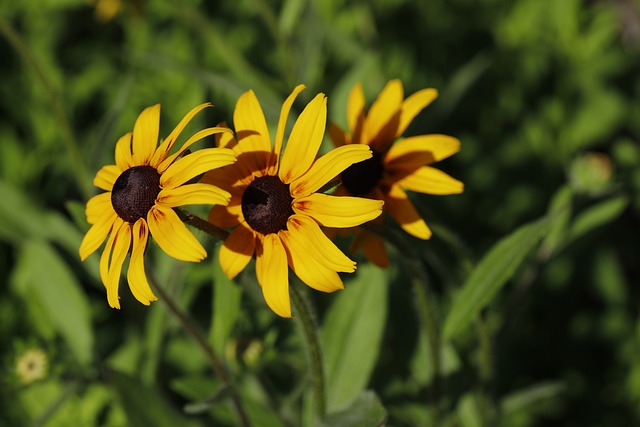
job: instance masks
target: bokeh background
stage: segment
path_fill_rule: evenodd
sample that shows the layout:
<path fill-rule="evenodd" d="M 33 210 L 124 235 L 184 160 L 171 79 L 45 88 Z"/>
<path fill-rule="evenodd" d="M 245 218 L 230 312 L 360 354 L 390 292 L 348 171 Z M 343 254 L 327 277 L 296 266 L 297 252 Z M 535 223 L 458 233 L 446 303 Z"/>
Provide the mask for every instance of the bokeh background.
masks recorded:
<path fill-rule="evenodd" d="M 429 348 L 405 260 L 392 249 L 392 268 L 379 271 L 356 254 L 360 267 L 339 294 L 307 293 L 320 327 L 326 365 L 329 409 L 334 415 L 325 425 L 433 426 L 436 400 L 441 426 L 640 426 L 640 292 L 638 288 L 640 247 L 640 0 L 432 0 L 314 1 L 98 0 L 28 0 L 0 3 L 0 400 L 1 425 L 84 426 L 236 425 L 237 421 L 202 353 L 160 301 L 147 308 L 136 302 L 122 283 L 122 310 L 110 310 L 98 274 L 98 254 L 81 264 L 76 251 L 86 229 L 84 202 L 97 191 L 91 181 L 101 165 L 113 163 L 114 144 L 146 106 L 161 102 L 163 136 L 195 105 L 211 100 L 216 106 L 197 117 L 191 129 L 231 120 L 236 98 L 250 88 L 256 92 L 270 123 L 276 122 L 282 101 L 298 82 L 308 86 L 294 106 L 296 114 L 319 91 L 329 95 L 329 119 L 344 126 L 348 90 L 361 81 L 369 103 L 389 79 L 401 78 L 407 95 L 427 86 L 439 89 L 439 99 L 418 116 L 405 134 L 442 133 L 460 138 L 462 151 L 439 166 L 466 184 L 462 196 L 417 196 L 414 201 L 434 230 L 434 238 L 422 243 L 405 237 L 430 276 L 428 291 L 439 327 L 449 321 L 462 289 L 475 286 L 467 280 L 491 249 L 524 225 L 545 217 L 549 224 L 539 236 L 518 243 L 524 258 L 501 267 L 505 277 L 486 284 L 486 300 L 461 332 L 442 341 L 442 383 L 435 387 Z M 222 355 L 256 426 L 313 426 L 306 348 L 295 320 L 279 319 L 266 307 L 251 271 L 232 284 L 225 280 L 215 262 L 216 242 L 199 233 L 210 257 L 198 266 L 173 261 L 151 244 L 145 260 L 158 281 L 206 333 L 213 348 Z"/>

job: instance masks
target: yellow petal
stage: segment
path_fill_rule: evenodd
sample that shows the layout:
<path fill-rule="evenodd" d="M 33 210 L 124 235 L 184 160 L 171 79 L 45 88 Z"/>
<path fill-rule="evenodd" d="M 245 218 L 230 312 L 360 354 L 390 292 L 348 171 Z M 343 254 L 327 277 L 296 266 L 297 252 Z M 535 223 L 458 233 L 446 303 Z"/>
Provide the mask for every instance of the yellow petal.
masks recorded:
<path fill-rule="evenodd" d="M 144 219 L 140 218 L 134 223 L 132 231 L 133 243 L 129 266 L 127 274 L 127 279 L 131 292 L 138 301 L 147 306 L 153 301 L 158 299 L 153 293 L 148 283 L 145 272 L 144 263 L 144 253 L 147 245 L 148 237 L 148 231 L 146 223 Z"/>
<path fill-rule="evenodd" d="M 299 93 L 307 87 L 302 84 L 296 86 L 292 92 L 287 98 L 282 105 L 277 129 L 273 151 L 275 155 L 270 158 L 268 162 L 267 171 L 267 175 L 276 175 L 278 168 L 278 160 L 280 156 L 283 144 L 285 131 L 290 110 Z"/>
<path fill-rule="evenodd" d="M 261 242 L 257 247 L 256 272 L 258 281 L 261 285 L 264 297 L 267 304 L 277 315 L 287 318 L 291 317 L 291 310 L 289 294 L 288 270 L 287 255 L 280 238 L 277 234 L 272 233 L 263 237 Z"/>
<path fill-rule="evenodd" d="M 233 227 L 241 223 L 244 219 L 242 212 L 242 206 L 241 204 L 242 194 L 236 194 L 232 193 L 232 196 L 228 205 L 227 206 L 217 205 L 213 206 L 208 217 L 208 221 L 217 226 L 224 229 Z"/>
<path fill-rule="evenodd" d="M 410 200 L 408 198 L 406 194 L 400 187 L 393 185 L 390 190 L 385 199 L 385 208 L 406 232 L 418 238 L 426 240 L 430 238 L 432 233 L 425 222 L 421 217 Z"/>
<path fill-rule="evenodd" d="M 439 170 L 429 166 L 423 166 L 397 182 L 397 184 L 406 189 L 422 193 L 437 195 L 446 195 L 463 193 L 464 188 L 464 184 L 445 173 Z"/>
<path fill-rule="evenodd" d="M 157 169 L 159 164 L 167 157 L 180 134 L 197 113 L 204 109 L 213 105 L 210 103 L 204 103 L 197 106 L 187 113 L 179 123 L 154 152 L 150 164 Z"/>
<path fill-rule="evenodd" d="M 91 254 L 100 247 L 111 230 L 113 225 L 116 220 L 117 216 L 113 208 L 105 211 L 86 233 L 81 243 L 79 250 L 79 254 L 82 261 L 83 261 Z"/>
<path fill-rule="evenodd" d="M 110 209 L 113 210 L 111 202 L 111 192 L 105 192 L 97 195 L 93 197 L 87 202 L 85 211 L 88 224 L 94 224 L 105 212 L 105 211 Z"/>
<path fill-rule="evenodd" d="M 365 121 L 365 98 L 362 86 L 359 82 L 350 91 L 347 103 L 347 117 L 349 129 L 354 143 L 360 143 L 361 132 Z"/>
<path fill-rule="evenodd" d="M 135 123 L 133 133 L 133 160 L 136 165 L 148 165 L 156 149 L 158 141 L 160 114 L 160 103 L 153 106 L 145 108 L 138 117 Z"/>
<path fill-rule="evenodd" d="M 125 222 L 121 218 L 117 217 L 113 225 L 111 234 L 108 239 L 100 259 L 100 275 L 102 282 L 106 290 L 109 276 L 109 268 L 112 250 L 114 242 L 117 236 L 118 232 Z"/>
<path fill-rule="evenodd" d="M 192 145 L 196 142 L 208 136 L 215 134 L 225 133 L 229 133 L 233 134 L 231 130 L 225 127 L 213 127 L 205 129 L 199 131 L 188 139 L 179 150 L 164 160 L 160 163 L 157 169 L 159 173 L 163 173 L 166 169 Z"/>
<path fill-rule="evenodd" d="M 392 145 L 384 157 L 385 169 L 388 171 L 412 171 L 424 165 L 429 164 L 445 159 L 458 152 L 460 148 L 460 141 L 456 138 L 445 135 L 434 134 L 432 135 L 424 135 L 406 138 L 399 141 Z"/>
<path fill-rule="evenodd" d="M 369 261 L 370 261 L 378 267 L 385 268 L 389 266 L 389 260 L 383 239 L 373 233 L 364 230 L 360 230 L 354 239 L 351 246 L 351 251 L 354 252 L 362 250 Z"/>
<path fill-rule="evenodd" d="M 423 89 L 406 98 L 402 104 L 399 123 L 395 136 L 398 137 L 403 134 L 406 129 L 416 116 L 425 108 L 437 98 L 438 94 L 437 90 L 432 88 L 426 88 L 428 89 Z"/>
<path fill-rule="evenodd" d="M 134 165 L 131 151 L 131 147 L 132 133 L 130 132 L 120 138 L 116 144 L 115 155 L 115 160 L 117 165 L 121 171 L 125 171 Z"/>
<path fill-rule="evenodd" d="M 324 266 L 313 257 L 311 253 L 305 250 L 306 245 L 300 245 L 302 239 L 292 239 L 293 232 L 287 231 L 280 231 L 278 234 L 284 243 L 288 257 L 288 262 L 295 274 L 306 284 L 314 289 L 323 292 L 333 292 L 345 288 L 337 272 Z"/>
<path fill-rule="evenodd" d="M 327 111 L 325 94 L 320 93 L 307 105 L 296 121 L 290 135 L 280 162 L 278 174 L 283 183 L 288 184 L 308 170 L 316 156 L 322 141 L 325 131 Z"/>
<path fill-rule="evenodd" d="M 253 256 L 256 246 L 253 231 L 244 223 L 240 223 L 225 240 L 220 249 L 219 256 L 219 262 L 224 273 L 231 279 L 235 278 L 247 265 Z"/>
<path fill-rule="evenodd" d="M 233 149 L 238 142 L 235 137 L 233 132 L 229 133 L 224 132 L 222 133 L 218 133 L 215 138 L 216 142 L 216 147 Z M 218 124 L 218 127 L 229 127 L 226 122 L 222 122 Z"/>
<path fill-rule="evenodd" d="M 255 94 L 251 89 L 240 96 L 236 104 L 234 112 L 234 126 L 236 133 L 236 137 L 239 144 L 244 144 L 245 150 L 256 154 L 247 159 L 251 161 L 250 167 L 252 171 L 259 171 L 263 172 L 266 169 L 270 154 L 272 150 L 269 133 L 263 111 Z"/>
<path fill-rule="evenodd" d="M 122 172 L 117 165 L 108 165 L 102 167 L 97 173 L 94 179 L 93 183 L 95 186 L 107 191 L 111 191 L 115 182 Z"/>
<path fill-rule="evenodd" d="M 116 233 L 115 239 L 113 243 L 113 250 L 109 267 L 108 277 L 106 286 L 108 303 L 113 308 L 120 308 L 118 291 L 120 278 L 123 264 L 126 257 L 129 251 L 131 243 L 131 228 L 128 222 L 124 222 L 120 228 Z"/>
<path fill-rule="evenodd" d="M 308 196 L 295 199 L 292 205 L 294 212 L 309 216 L 315 220 L 321 225 L 330 227 L 343 228 L 356 226 L 372 220 L 381 214 L 383 203 L 382 201 L 356 197 L 345 197 L 332 196 L 319 193 L 315 193 Z"/>
<path fill-rule="evenodd" d="M 195 184 L 190 184 L 171 189 L 165 189 L 161 190 L 157 197 L 157 203 L 167 207 L 175 207 L 187 205 L 207 204 L 216 205 L 225 205 L 229 203 L 231 196 L 228 192 L 212 185 L 197 183 Z"/>
<path fill-rule="evenodd" d="M 325 234 L 314 220 L 306 216 L 295 214 L 290 216 L 287 222 L 287 230 L 290 232 L 291 238 L 302 251 L 315 259 L 326 268 L 339 272 L 351 272 L 355 271 L 356 263 L 347 257 Z"/>
<path fill-rule="evenodd" d="M 333 123 L 329 123 L 329 135 L 335 147 L 339 147 L 350 143 L 350 137 L 338 126 Z"/>
<path fill-rule="evenodd" d="M 231 164 L 236 161 L 236 157 L 232 150 L 224 148 L 208 148 L 197 151 L 179 159 L 169 166 L 160 177 L 160 184 L 163 189 L 173 189 L 183 184 L 189 180 L 207 171 Z"/>
<path fill-rule="evenodd" d="M 360 142 L 370 145 L 374 151 L 378 151 L 383 152 L 389 144 L 393 141 L 399 122 L 401 108 L 403 100 L 403 90 L 402 83 L 398 80 L 391 80 L 385 87 L 372 105 L 366 118 L 364 126 L 364 140 Z"/>
<path fill-rule="evenodd" d="M 304 196 L 315 192 L 350 166 L 355 163 L 371 158 L 372 154 L 368 146 L 361 144 L 349 144 L 334 149 L 317 159 L 312 165 L 307 172 L 290 183 L 290 189 L 291 195 L 295 197 Z"/>
<path fill-rule="evenodd" d="M 206 252 L 199 242 L 183 223 L 172 209 L 156 205 L 149 211 L 147 218 L 147 222 L 149 226 L 149 230 L 160 247 L 169 255 L 179 260 L 186 261 L 197 262 L 203 260 L 206 256 Z"/>
<path fill-rule="evenodd" d="M 211 170 L 206 172 L 199 181 L 201 183 L 213 185 L 230 190 L 231 188 L 250 184 L 253 180 L 252 174 L 246 169 L 240 167 L 242 164 L 242 159 L 239 159 L 236 163 Z"/>

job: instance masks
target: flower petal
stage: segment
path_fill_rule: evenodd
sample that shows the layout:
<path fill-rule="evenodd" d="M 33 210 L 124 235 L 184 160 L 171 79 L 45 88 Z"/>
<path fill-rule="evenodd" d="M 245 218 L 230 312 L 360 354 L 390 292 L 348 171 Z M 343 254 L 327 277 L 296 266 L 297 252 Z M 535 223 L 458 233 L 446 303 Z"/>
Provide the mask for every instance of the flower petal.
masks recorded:
<path fill-rule="evenodd" d="M 429 239 L 432 233 L 425 222 L 421 217 L 404 191 L 398 185 L 392 185 L 385 199 L 385 208 L 406 232 L 418 238 L 425 240 Z"/>
<path fill-rule="evenodd" d="M 87 202 L 85 212 L 87 219 L 88 224 L 94 224 L 105 212 L 105 211 L 110 209 L 113 210 L 111 202 L 111 192 L 105 192 L 97 195 L 93 197 Z"/>
<path fill-rule="evenodd" d="M 324 94 L 320 93 L 307 105 L 296 121 L 292 130 L 280 161 L 280 165 L 278 174 L 283 183 L 288 184 L 306 172 L 313 162 L 317 154 L 323 138 L 325 130 L 327 113 L 326 98 Z"/>
<path fill-rule="evenodd" d="M 362 128 L 364 124 L 366 111 L 365 98 L 361 83 L 357 83 L 350 91 L 347 103 L 347 117 L 349 129 L 354 143 L 360 143 Z"/>
<path fill-rule="evenodd" d="M 236 227 L 226 239 L 220 249 L 219 256 L 219 262 L 224 273 L 231 279 L 235 278 L 247 265 L 253 256 L 256 245 L 254 233 L 245 223 L 242 223 Z"/>
<path fill-rule="evenodd" d="M 317 159 L 308 170 L 303 175 L 291 182 L 290 187 L 291 195 L 295 197 L 307 195 L 317 191 L 347 168 L 353 164 L 367 159 L 373 156 L 368 146 L 361 144 L 349 144 L 334 149 Z"/>
<path fill-rule="evenodd" d="M 335 147 L 339 147 L 350 143 L 350 136 L 343 131 L 339 126 L 333 123 L 329 123 L 329 135 Z"/>
<path fill-rule="evenodd" d="M 269 160 L 269 156 L 272 151 L 270 137 L 263 111 L 255 94 L 251 89 L 240 96 L 237 101 L 234 113 L 234 126 L 238 142 L 244 144 L 248 151 L 258 153 L 258 157 L 247 159 L 252 161 L 251 166 L 252 171 L 264 171 Z"/>
<path fill-rule="evenodd" d="M 333 292 L 344 288 L 342 281 L 336 271 L 330 269 L 321 264 L 310 252 L 304 249 L 310 245 L 302 244 L 306 238 L 302 236 L 293 239 L 292 235 L 298 232 L 286 231 L 280 231 L 278 234 L 284 243 L 288 257 L 288 262 L 295 274 L 306 284 L 314 289 L 323 292 Z"/>
<path fill-rule="evenodd" d="M 314 258 L 324 267 L 337 272 L 351 272 L 355 271 L 356 263 L 347 257 L 325 234 L 314 220 L 304 215 L 295 214 L 290 216 L 287 222 L 287 228 L 291 235 L 291 239 L 296 242 L 296 246 Z"/>
<path fill-rule="evenodd" d="M 108 239 L 100 259 L 100 276 L 104 286 L 107 288 L 109 273 L 109 266 L 114 242 L 117 236 L 118 231 L 123 225 L 125 221 L 118 217 L 117 216 L 112 228 L 112 231 Z"/>
<path fill-rule="evenodd" d="M 161 248 L 169 255 L 179 260 L 186 261 L 197 262 L 203 260 L 206 256 L 206 251 L 172 209 L 156 205 L 148 212 L 147 220 L 151 234 Z"/>
<path fill-rule="evenodd" d="M 108 165 L 102 167 L 97 173 L 94 179 L 93 184 L 97 187 L 107 191 L 111 191 L 115 182 L 122 172 L 117 165 Z"/>
<path fill-rule="evenodd" d="M 395 137 L 402 135 L 414 118 L 425 108 L 436 99 L 438 95 L 438 90 L 431 88 L 427 88 L 419 91 L 406 98 L 402 104 L 399 121 L 399 124 L 397 128 Z"/>
<path fill-rule="evenodd" d="M 385 268 L 389 266 L 389 261 L 386 249 L 384 245 L 384 240 L 375 234 L 367 231 L 368 230 L 359 230 L 356 235 L 351 245 L 350 251 L 356 253 L 358 250 L 362 250 L 369 261 L 370 261 L 378 267 Z"/>
<path fill-rule="evenodd" d="M 410 172 L 424 165 L 429 164 L 445 159 L 458 152 L 460 148 L 460 141 L 456 138 L 445 135 L 434 134 L 430 135 L 424 135 L 406 138 L 399 141 L 392 145 L 384 157 L 385 169 L 388 171 L 405 171 Z"/>
<path fill-rule="evenodd" d="M 292 204 L 294 212 L 309 216 L 323 226 L 342 228 L 357 226 L 378 217 L 382 211 L 383 202 L 379 200 L 375 200 L 357 197 L 337 196 L 332 196 L 319 193 L 315 193 L 308 196 L 295 199 Z"/>
<path fill-rule="evenodd" d="M 118 140 L 116 144 L 115 153 L 115 160 L 117 165 L 121 171 L 125 171 L 134 165 L 132 156 L 131 147 L 132 133 L 128 132 Z"/>
<path fill-rule="evenodd" d="M 276 234 L 272 233 L 264 236 L 261 241 L 257 246 L 256 272 L 258 281 L 261 285 L 264 297 L 267 304 L 275 313 L 282 317 L 291 318 L 291 307 L 289 293 L 288 268 L 287 255 L 280 237 Z"/>
<path fill-rule="evenodd" d="M 234 194 L 232 191 L 232 196 L 228 205 L 227 206 L 217 205 L 213 206 L 208 217 L 208 221 L 220 228 L 230 228 L 236 226 L 241 223 L 244 219 L 242 211 L 241 198 L 242 200 L 242 194 Z"/>
<path fill-rule="evenodd" d="M 463 193 L 464 188 L 464 184 L 460 181 L 453 178 L 444 172 L 429 166 L 424 166 L 396 182 L 397 184 L 406 189 L 422 193 L 437 195 L 446 195 Z"/>
<path fill-rule="evenodd" d="M 213 127 L 198 131 L 197 133 L 193 135 L 184 143 L 180 149 L 170 156 L 165 159 L 159 164 L 157 169 L 159 173 L 163 173 L 177 158 L 184 154 L 187 149 L 196 142 L 208 136 L 215 134 L 225 133 L 230 134 L 234 134 L 231 130 L 225 127 Z"/>
<path fill-rule="evenodd" d="M 398 79 L 389 81 L 372 105 L 365 120 L 364 129 L 364 140 L 360 141 L 371 146 L 374 151 L 384 152 L 387 147 L 395 138 L 396 131 L 398 126 L 403 99 L 403 89 L 402 84 Z"/>
<path fill-rule="evenodd" d="M 138 117 L 135 123 L 133 133 L 133 160 L 136 165 L 148 165 L 156 149 L 158 141 L 160 114 L 161 107 L 159 103 L 153 106 L 145 108 Z"/>
<path fill-rule="evenodd" d="M 148 232 L 147 225 L 144 219 L 140 218 L 134 223 L 132 231 L 133 241 L 132 249 L 129 266 L 127 274 L 127 279 L 131 292 L 138 301 L 147 306 L 153 301 L 158 299 L 153 293 L 148 283 L 145 272 L 144 263 L 144 253 L 147 245 L 148 237 Z"/>
<path fill-rule="evenodd" d="M 216 147 L 233 149 L 238 142 L 233 133 L 228 133 L 224 132 L 222 133 L 218 133 L 215 138 L 216 142 Z M 229 127 L 226 122 L 222 122 L 218 124 L 218 127 Z"/>
<path fill-rule="evenodd" d="M 224 148 L 208 148 L 197 151 L 179 159 L 169 166 L 160 177 L 160 184 L 163 189 L 173 189 L 183 184 L 189 180 L 207 171 L 231 164 L 236 161 L 236 157 L 232 150 Z"/>
<path fill-rule="evenodd" d="M 298 84 L 284 102 L 281 108 L 273 151 L 275 155 L 269 159 L 267 170 L 267 175 L 275 175 L 278 170 L 278 162 L 282 149 L 287 122 L 290 110 L 299 93 L 307 87 L 302 84 Z"/>
<path fill-rule="evenodd" d="M 82 261 L 83 261 L 100 247 L 111 230 L 114 223 L 116 221 L 117 215 L 113 209 L 103 211 L 103 214 L 99 217 L 85 235 L 81 243 L 79 250 L 79 255 Z"/>
<path fill-rule="evenodd" d="M 113 243 L 113 250 L 109 267 L 108 276 L 106 285 L 108 302 L 111 308 L 120 308 L 118 291 L 122 268 L 125 258 L 129 251 L 131 243 L 131 228 L 128 222 L 123 222 L 122 226 L 115 233 L 115 239 Z"/>
<path fill-rule="evenodd" d="M 227 205 L 231 197 L 230 193 L 215 186 L 207 184 L 196 183 L 185 185 L 171 189 L 164 189 L 159 192 L 157 199 L 157 203 L 167 207 L 175 207 L 187 205 L 205 204 L 216 205 Z"/>

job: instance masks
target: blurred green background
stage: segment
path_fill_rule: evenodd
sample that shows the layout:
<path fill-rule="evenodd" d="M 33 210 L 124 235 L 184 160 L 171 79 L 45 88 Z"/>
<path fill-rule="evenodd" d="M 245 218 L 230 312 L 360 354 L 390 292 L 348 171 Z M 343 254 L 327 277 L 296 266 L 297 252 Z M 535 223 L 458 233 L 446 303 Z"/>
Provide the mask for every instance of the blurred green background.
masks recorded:
<path fill-rule="evenodd" d="M 405 134 L 442 133 L 461 138 L 462 151 L 438 166 L 465 183 L 465 194 L 450 197 L 418 196 L 413 199 L 434 229 L 433 239 L 422 243 L 405 237 L 429 275 L 429 295 L 442 336 L 442 380 L 435 386 L 433 361 L 405 260 L 393 251 L 392 268 L 383 272 L 360 260 L 359 272 L 345 279 L 347 290 L 331 295 L 306 293 L 317 314 L 325 362 L 330 417 L 324 425 L 361 425 L 424 426 L 438 423 L 449 426 L 640 426 L 640 291 L 638 287 L 640 244 L 640 0 L 437 0 L 309 1 L 99 0 L 98 6 L 79 0 L 28 0 L 0 3 L 0 281 L 0 420 L 2 425 L 87 426 L 236 425 L 237 421 L 201 351 L 159 301 L 147 308 L 134 301 L 125 283 L 121 284 L 122 310 L 110 310 L 98 275 L 97 254 L 81 264 L 76 251 L 85 230 L 84 201 L 97 192 L 91 181 L 100 166 L 112 163 L 115 140 L 130 129 L 142 109 L 157 102 L 163 105 L 161 135 L 166 135 L 189 109 L 208 100 L 217 106 L 198 116 L 191 129 L 231 120 L 235 101 L 242 92 L 254 88 L 270 123 L 276 123 L 282 101 L 298 82 L 309 86 L 294 106 L 296 113 L 320 90 L 329 96 L 329 119 L 344 126 L 348 90 L 361 81 L 369 103 L 389 79 L 401 78 L 407 95 L 425 87 L 437 87 L 441 97 L 416 118 Z M 210 256 L 197 266 L 176 262 L 151 245 L 145 260 L 157 279 L 206 333 L 213 348 L 223 356 L 255 426 L 313 426 L 306 348 L 296 321 L 277 318 L 265 305 L 250 270 L 236 284 L 226 281 L 214 262 L 216 243 L 200 234 Z M 469 295 L 475 295 L 472 309 L 463 305 Z M 17 367 L 31 356 L 26 374 Z"/>

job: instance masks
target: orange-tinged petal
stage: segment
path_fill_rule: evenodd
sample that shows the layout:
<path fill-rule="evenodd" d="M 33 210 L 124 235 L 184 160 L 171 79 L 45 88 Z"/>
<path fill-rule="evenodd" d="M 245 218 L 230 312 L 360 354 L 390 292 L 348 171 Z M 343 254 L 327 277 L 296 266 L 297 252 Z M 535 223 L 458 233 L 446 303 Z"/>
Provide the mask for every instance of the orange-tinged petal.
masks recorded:
<path fill-rule="evenodd" d="M 122 226 L 115 233 L 116 235 L 113 244 L 113 250 L 109 267 L 108 276 L 106 285 L 108 304 L 113 308 L 120 308 L 118 291 L 120 278 L 123 264 L 126 257 L 129 251 L 131 243 L 131 228 L 128 222 L 123 222 Z"/>
<path fill-rule="evenodd" d="M 373 262 L 377 267 L 385 268 L 389 266 L 389 261 L 386 249 L 384 245 L 384 240 L 375 234 L 364 230 L 359 230 L 351 245 L 351 252 L 357 252 L 358 250 L 362 250 L 369 261 Z"/>
<path fill-rule="evenodd" d="M 315 192 L 350 166 L 355 163 L 371 158 L 372 154 L 368 146 L 361 144 L 349 144 L 334 149 L 317 159 L 312 165 L 307 172 L 290 183 L 290 193 L 294 197 L 304 196 Z"/>
<path fill-rule="evenodd" d="M 204 103 L 197 106 L 187 113 L 179 123 L 155 151 L 151 160 L 150 165 L 157 168 L 160 163 L 167 157 L 180 134 L 197 113 L 205 108 L 213 105 L 210 103 Z"/>
<path fill-rule="evenodd" d="M 122 172 L 117 165 L 108 165 L 102 167 L 97 173 L 94 179 L 93 183 L 95 186 L 107 191 L 111 191 L 115 182 Z"/>
<path fill-rule="evenodd" d="M 365 98 L 362 86 L 359 82 L 350 91 L 347 103 L 347 117 L 349 129 L 354 143 L 360 143 L 362 128 L 364 126 L 365 118 Z"/>
<path fill-rule="evenodd" d="M 350 143 L 350 137 L 337 125 L 333 123 L 329 123 L 329 135 L 335 147 L 339 147 Z"/>
<path fill-rule="evenodd" d="M 248 170 L 244 172 L 239 166 L 241 165 L 241 159 L 239 161 L 233 164 L 214 169 L 206 172 L 198 182 L 206 184 L 213 185 L 230 190 L 233 187 L 247 185 L 254 179 Z"/>
<path fill-rule="evenodd" d="M 184 143 L 180 149 L 170 156 L 161 162 L 157 169 L 159 173 L 163 173 L 166 169 L 192 145 L 196 142 L 208 136 L 216 134 L 224 133 L 228 133 L 232 134 L 231 130 L 225 127 L 214 127 L 205 129 L 199 131 L 193 135 Z"/>
<path fill-rule="evenodd" d="M 437 98 L 438 94 L 437 90 L 432 88 L 427 88 L 419 91 L 406 98 L 402 104 L 399 121 L 399 124 L 395 136 L 398 137 L 402 135 L 414 118 L 425 108 Z"/>
<path fill-rule="evenodd" d="M 430 238 L 432 233 L 425 222 L 421 217 L 404 191 L 399 186 L 392 185 L 385 199 L 385 208 L 406 232 L 418 238 L 426 240 Z"/>
<path fill-rule="evenodd" d="M 110 209 L 105 211 L 86 233 L 81 243 L 79 250 L 79 254 L 82 261 L 84 261 L 87 257 L 98 249 L 112 229 L 113 224 L 116 221 L 117 215 L 113 209 Z"/>
<path fill-rule="evenodd" d="M 133 133 L 133 160 L 136 165 L 148 165 L 156 149 L 158 141 L 160 114 L 161 107 L 159 103 L 153 106 L 145 108 L 138 117 L 135 123 Z"/>
<path fill-rule="evenodd" d="M 116 164 L 121 171 L 125 171 L 134 165 L 131 150 L 131 146 L 132 134 L 130 131 L 120 138 L 116 144 L 115 153 L 115 158 Z"/>
<path fill-rule="evenodd" d="M 264 236 L 261 241 L 257 246 L 256 272 L 258 281 L 261 285 L 264 297 L 267 304 L 277 315 L 287 318 L 291 317 L 291 308 L 289 294 L 288 267 L 287 255 L 280 237 L 276 234 L 272 233 Z"/>
<path fill-rule="evenodd" d="M 157 203 L 167 207 L 175 207 L 187 205 L 207 204 L 216 205 L 227 205 L 231 197 L 230 193 L 213 185 L 197 183 L 193 184 L 184 185 L 171 189 L 165 189 L 161 190 L 157 197 Z"/>
<path fill-rule="evenodd" d="M 272 176 L 276 174 L 278 170 L 278 160 L 280 157 L 284 140 L 284 136 L 287 122 L 290 110 L 295 100 L 301 91 L 303 91 L 306 87 L 304 84 L 298 84 L 284 102 L 281 108 L 273 151 L 274 155 L 269 160 L 267 170 L 267 174 Z"/>
<path fill-rule="evenodd" d="M 378 151 L 383 152 L 386 148 L 393 140 L 399 123 L 400 113 L 404 95 L 402 84 L 398 79 L 388 82 L 372 105 L 365 120 L 364 129 L 364 140 L 360 142 L 370 145 L 374 151 Z"/>
<path fill-rule="evenodd" d="M 302 251 L 315 259 L 326 268 L 339 272 L 351 272 L 355 271 L 356 263 L 347 257 L 325 234 L 314 220 L 304 215 L 295 214 L 290 216 L 287 222 L 287 228 L 291 236 L 291 240 L 296 241 L 296 247 L 302 249 Z"/>
<path fill-rule="evenodd" d="M 410 172 L 424 165 L 429 164 L 445 159 L 458 152 L 460 148 L 460 141 L 456 138 L 445 135 L 434 134 L 430 135 L 424 135 L 406 138 L 399 141 L 392 145 L 384 157 L 385 169 L 389 171 L 406 171 Z"/>
<path fill-rule="evenodd" d="M 163 189 L 173 189 L 183 184 L 193 178 L 210 170 L 231 164 L 236 162 L 236 157 L 232 150 L 224 148 L 208 148 L 197 151 L 179 159 L 166 169 L 160 178 L 160 184 Z"/>
<path fill-rule="evenodd" d="M 158 299 L 153 293 L 148 283 L 145 272 L 144 263 L 144 253 L 147 245 L 148 237 L 148 232 L 147 225 L 144 219 L 140 218 L 134 224 L 132 228 L 133 243 L 129 266 L 127 274 L 127 279 L 131 292 L 138 301 L 147 306 L 153 301 Z"/>
<path fill-rule="evenodd" d="M 109 273 L 109 268 L 113 245 L 116 238 L 118 230 L 123 226 L 124 222 L 121 218 L 117 217 L 113 225 L 111 234 L 108 239 L 100 259 L 100 275 L 103 285 L 107 288 Z"/>
<path fill-rule="evenodd" d="M 149 212 L 147 216 L 147 221 L 151 234 L 160 247 L 169 255 L 179 260 L 195 262 L 203 260 L 206 256 L 206 251 L 171 208 L 166 208 L 158 205 L 154 205 Z"/>
<path fill-rule="evenodd" d="M 319 193 L 315 193 L 308 196 L 295 199 L 292 204 L 293 212 L 309 216 L 323 226 L 341 228 L 351 227 L 359 225 L 369 221 L 379 216 L 382 211 L 383 202 L 379 200 L 373 200 L 359 197 L 337 196 L 332 196 Z"/>
<path fill-rule="evenodd" d="M 397 182 L 397 184 L 406 189 L 422 193 L 437 195 L 446 195 L 463 193 L 464 188 L 464 184 L 460 181 L 453 178 L 444 172 L 429 166 L 423 166 Z"/>
<path fill-rule="evenodd" d="M 253 256 L 256 246 L 254 233 L 244 222 L 237 226 L 226 239 L 220 249 L 219 256 L 219 262 L 224 273 L 231 279 L 235 278 L 248 264 Z"/>
<path fill-rule="evenodd" d="M 280 162 L 278 174 L 283 183 L 288 184 L 306 172 L 313 162 L 317 154 L 325 132 L 327 111 L 327 101 L 324 94 L 320 93 L 307 105 L 296 121 L 290 135 Z"/>
<path fill-rule="evenodd" d="M 241 204 L 242 194 L 233 194 L 228 205 L 227 206 L 217 205 L 213 206 L 208 217 L 208 221 L 220 228 L 231 228 L 241 223 L 244 219 L 242 212 L 242 206 Z"/>
<path fill-rule="evenodd" d="M 332 292 L 345 288 L 337 272 L 326 267 L 313 257 L 311 252 L 306 251 L 307 245 L 300 245 L 303 241 L 304 235 L 302 239 L 295 239 L 291 237 L 294 232 L 286 231 L 280 231 L 278 234 L 282 240 L 287 250 L 288 262 L 295 274 L 306 284 L 314 289 L 323 292 Z"/>
<path fill-rule="evenodd" d="M 109 209 L 113 210 L 111 202 L 111 192 L 105 192 L 97 195 L 93 197 L 87 202 L 85 211 L 88 223 L 93 224 Z"/>

